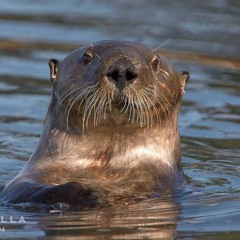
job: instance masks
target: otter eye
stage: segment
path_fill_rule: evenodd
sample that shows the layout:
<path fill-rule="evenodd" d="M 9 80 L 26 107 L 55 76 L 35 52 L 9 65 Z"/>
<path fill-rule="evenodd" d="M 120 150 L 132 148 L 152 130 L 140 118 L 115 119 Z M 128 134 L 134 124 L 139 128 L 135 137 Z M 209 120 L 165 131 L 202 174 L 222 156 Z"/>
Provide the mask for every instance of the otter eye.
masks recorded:
<path fill-rule="evenodd" d="M 90 54 L 85 53 L 82 58 L 82 61 L 84 65 L 88 65 L 92 60 L 92 55 Z"/>
<path fill-rule="evenodd" d="M 151 63 L 152 68 L 154 71 L 158 71 L 159 67 L 159 59 L 155 56 Z"/>

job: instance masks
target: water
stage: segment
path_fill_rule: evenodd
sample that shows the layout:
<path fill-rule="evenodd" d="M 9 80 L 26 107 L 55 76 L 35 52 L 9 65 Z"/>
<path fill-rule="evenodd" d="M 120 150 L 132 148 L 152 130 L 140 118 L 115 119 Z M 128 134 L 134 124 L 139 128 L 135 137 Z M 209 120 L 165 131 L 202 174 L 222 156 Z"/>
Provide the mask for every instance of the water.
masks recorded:
<path fill-rule="evenodd" d="M 82 1 L 78 0 L 60 1 L 54 0 L 50 1 L 13 1 L 0 0 L 0 183 L 1 187 L 14 177 L 24 165 L 36 146 L 50 99 L 51 85 L 48 80 L 49 74 L 47 63 L 51 57 L 61 59 L 74 49 L 85 44 L 105 39 L 117 39 L 141 41 L 154 48 L 157 47 L 170 38 L 170 40 L 158 50 L 170 58 L 178 70 L 188 70 L 191 74 L 184 100 L 179 123 L 182 139 L 183 164 L 187 182 L 176 194 L 173 198 L 154 199 L 128 205 L 124 205 L 91 211 L 66 213 L 42 213 L 24 212 L 1 207 L 0 238 L 17 239 L 157 239 L 175 239 L 240 239 L 240 233 L 240 100 L 240 3 L 235 0 L 210 0 L 146 1 Z M 13 223 L 12 220 L 17 222 L 23 217 L 25 222 Z"/>

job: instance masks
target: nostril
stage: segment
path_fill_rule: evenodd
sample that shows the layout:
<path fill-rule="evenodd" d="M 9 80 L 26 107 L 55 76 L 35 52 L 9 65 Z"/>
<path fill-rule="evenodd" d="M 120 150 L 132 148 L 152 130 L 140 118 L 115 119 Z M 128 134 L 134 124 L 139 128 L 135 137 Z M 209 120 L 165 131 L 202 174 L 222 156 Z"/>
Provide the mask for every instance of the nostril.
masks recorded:
<path fill-rule="evenodd" d="M 119 71 L 118 70 L 114 70 L 114 71 L 107 73 L 107 76 L 112 78 L 113 80 L 118 81 L 119 77 Z"/>
<path fill-rule="evenodd" d="M 136 79 L 138 75 L 136 74 L 138 73 L 131 71 L 133 70 L 127 70 L 126 73 L 126 80 L 128 81 Z"/>

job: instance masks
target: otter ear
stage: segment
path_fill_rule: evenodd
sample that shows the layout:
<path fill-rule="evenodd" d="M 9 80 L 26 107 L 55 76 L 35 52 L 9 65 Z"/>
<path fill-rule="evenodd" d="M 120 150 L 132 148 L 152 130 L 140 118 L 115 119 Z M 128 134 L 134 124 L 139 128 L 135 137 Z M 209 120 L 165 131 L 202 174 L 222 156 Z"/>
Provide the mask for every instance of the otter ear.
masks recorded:
<path fill-rule="evenodd" d="M 185 88 L 188 81 L 190 77 L 189 72 L 185 71 L 183 71 L 182 74 L 181 79 L 181 83 L 183 92 L 185 92 Z"/>
<path fill-rule="evenodd" d="M 56 81 L 56 76 L 57 74 L 59 61 L 55 59 L 50 59 L 48 63 L 50 70 L 50 81 L 52 82 Z"/>

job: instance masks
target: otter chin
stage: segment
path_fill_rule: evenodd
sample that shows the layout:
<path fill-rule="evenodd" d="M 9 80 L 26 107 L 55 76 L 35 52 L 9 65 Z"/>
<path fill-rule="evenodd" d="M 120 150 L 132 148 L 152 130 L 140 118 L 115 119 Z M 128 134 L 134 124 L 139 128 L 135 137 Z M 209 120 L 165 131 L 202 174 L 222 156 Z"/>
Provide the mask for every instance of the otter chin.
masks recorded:
<path fill-rule="evenodd" d="M 83 209 L 106 205 L 117 199 L 132 196 L 148 196 L 155 192 L 162 194 L 166 192 L 172 192 L 183 182 L 184 178 L 181 161 L 180 140 L 178 129 L 178 119 L 179 111 L 186 84 L 189 78 L 189 72 L 177 72 L 167 59 L 147 46 L 136 42 L 120 41 L 102 41 L 77 49 L 61 61 L 54 59 L 49 60 L 50 74 L 50 80 L 53 86 L 51 100 L 38 146 L 30 159 L 22 170 L 4 189 L 0 194 L 0 203 L 28 203 L 52 205 L 59 203 L 65 203 L 72 207 Z"/>

